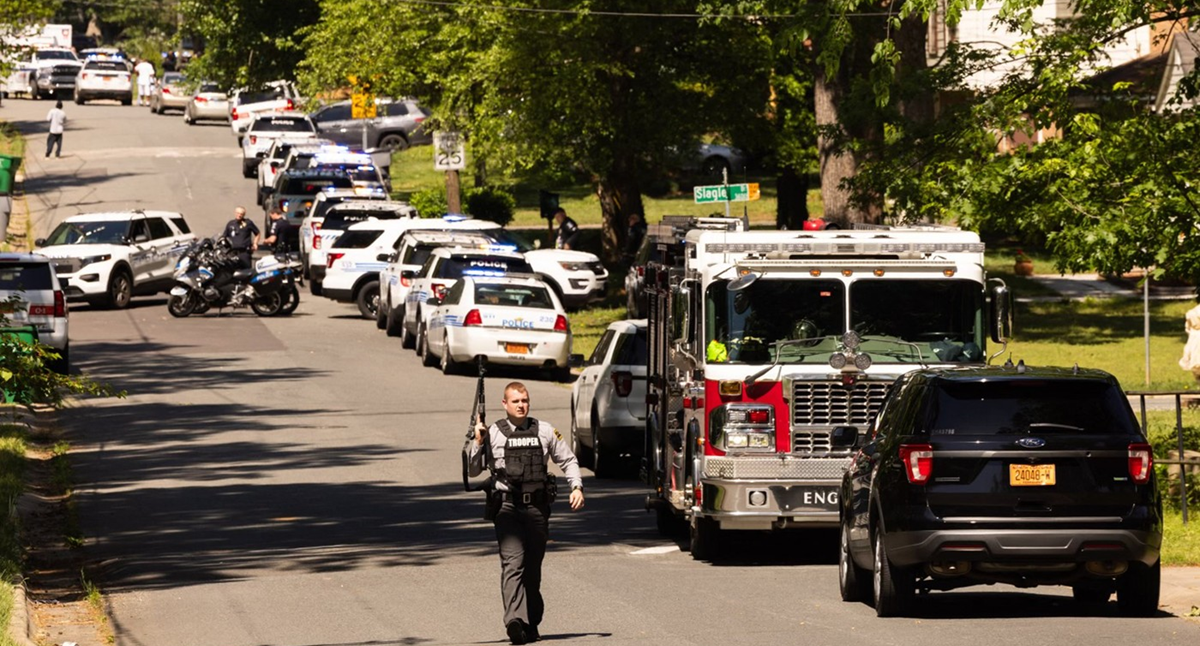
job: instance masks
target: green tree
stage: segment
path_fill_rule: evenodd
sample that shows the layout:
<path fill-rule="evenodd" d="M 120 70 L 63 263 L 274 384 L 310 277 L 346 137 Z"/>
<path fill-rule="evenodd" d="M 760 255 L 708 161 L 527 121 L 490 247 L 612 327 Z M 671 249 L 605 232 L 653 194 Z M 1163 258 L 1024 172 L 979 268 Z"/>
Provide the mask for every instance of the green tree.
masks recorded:
<path fill-rule="evenodd" d="M 0 35 L 5 36 L 0 38 L 0 73 L 6 76 L 11 72 L 12 58 L 19 53 L 20 48 L 10 36 L 19 35 L 25 29 L 32 25 L 43 24 L 52 16 L 60 0 L 0 0 Z"/>
<path fill-rule="evenodd" d="M 229 87 L 252 86 L 278 79 L 295 79 L 297 65 L 306 57 L 301 44 L 301 31 L 316 23 L 320 15 L 319 0 L 291 0 L 283 4 L 272 0 L 181 0 L 185 29 L 202 37 L 205 46 L 203 54 L 191 63 L 191 75 L 196 78 L 205 78 Z"/>

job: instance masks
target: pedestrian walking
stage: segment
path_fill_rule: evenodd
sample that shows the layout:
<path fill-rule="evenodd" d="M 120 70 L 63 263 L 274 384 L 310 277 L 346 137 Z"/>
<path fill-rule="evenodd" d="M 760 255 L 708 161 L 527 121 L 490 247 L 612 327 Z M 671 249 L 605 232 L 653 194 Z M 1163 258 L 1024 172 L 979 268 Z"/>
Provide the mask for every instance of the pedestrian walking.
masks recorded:
<path fill-rule="evenodd" d="M 46 152 L 45 157 L 49 158 L 53 149 L 56 157 L 61 157 L 62 140 L 67 116 L 63 108 L 63 104 L 60 99 L 48 113 L 47 118 L 49 125 Z"/>
<path fill-rule="evenodd" d="M 155 67 L 148 59 L 143 59 L 135 66 L 134 70 L 137 76 L 138 98 L 138 105 L 149 105 L 149 99 L 155 79 L 156 71 Z"/>
<path fill-rule="evenodd" d="M 503 401 L 506 417 L 485 428 L 481 422 L 475 425 L 475 441 L 467 443 L 468 475 L 477 477 L 486 468 L 491 471 L 494 482 L 488 505 L 495 510 L 494 524 L 501 562 L 501 588 L 506 632 L 512 644 L 525 644 L 540 640 L 538 627 L 543 619 L 544 603 L 540 590 L 542 565 L 549 533 L 550 506 L 556 493 L 553 480 L 547 475 L 547 463 L 550 458 L 562 469 L 570 486 L 569 504 L 572 510 L 582 509 L 584 498 L 580 470 L 576 458 L 558 431 L 548 423 L 530 417 L 530 394 L 521 382 L 512 382 L 505 387 Z"/>
<path fill-rule="evenodd" d="M 577 224 L 574 220 L 567 216 L 564 209 L 558 208 L 554 213 L 554 217 L 555 221 L 558 225 L 558 229 L 555 246 L 556 249 L 577 249 L 577 242 L 579 234 L 579 229 Z"/>
<path fill-rule="evenodd" d="M 223 235 L 229 241 L 231 249 L 236 253 L 243 268 L 251 268 L 251 253 L 257 249 L 259 241 L 260 232 L 258 228 L 253 222 L 246 219 L 246 209 L 240 206 L 235 208 L 235 218 L 228 222 L 224 229 Z"/>

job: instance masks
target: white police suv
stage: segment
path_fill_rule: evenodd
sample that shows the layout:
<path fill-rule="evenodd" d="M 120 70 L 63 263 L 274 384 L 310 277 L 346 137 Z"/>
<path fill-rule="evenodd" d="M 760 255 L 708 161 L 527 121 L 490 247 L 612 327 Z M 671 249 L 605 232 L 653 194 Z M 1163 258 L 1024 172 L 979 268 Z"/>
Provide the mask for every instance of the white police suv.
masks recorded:
<path fill-rule="evenodd" d="M 440 297 L 432 297 L 424 304 L 430 308 L 429 322 L 417 339 L 418 350 L 424 365 L 433 366 L 438 359 L 443 373 L 451 374 L 462 364 L 482 355 L 489 363 L 540 368 L 551 371 L 561 381 L 570 378 L 569 361 L 572 339 L 569 323 L 565 311 L 553 291 L 542 280 L 532 277 L 474 275 L 478 273 L 467 269 L 461 278 Z"/>
<path fill-rule="evenodd" d="M 38 341 L 55 349 L 62 357 L 49 367 L 65 375 L 69 369 L 68 309 L 64 295 L 50 259 L 38 254 L 2 252 L 0 256 L 0 327 L 29 326 L 36 328 Z"/>
<path fill-rule="evenodd" d="M 535 249 L 502 229 L 495 233 L 496 243 L 510 245 L 516 250 L 522 252 L 535 273 L 544 279 L 556 292 L 565 307 L 575 309 L 604 298 L 609 273 L 596 255 L 583 251 L 551 249 Z"/>
<path fill-rule="evenodd" d="M 183 216 L 177 212 L 139 211 L 108 212 L 79 215 L 68 218 L 61 223 L 45 238 L 36 240 L 37 252 L 52 259 L 66 298 L 119 309 L 128 307 L 133 296 L 169 291 L 173 283 L 173 271 L 177 258 L 195 238 Z"/>
<path fill-rule="evenodd" d="M 310 281 L 310 289 L 314 295 L 323 295 L 324 277 L 327 272 L 327 252 L 349 227 L 355 224 L 374 220 L 381 221 L 406 219 L 413 220 L 418 217 L 417 209 L 404 202 L 353 198 L 338 202 L 325 209 L 318 209 L 316 200 L 301 225 L 302 254 Z M 309 232 L 310 246 L 305 254 L 303 244 L 306 228 Z M 325 212 L 318 223 L 314 216 L 318 210 Z M 348 189 L 338 189 L 342 193 Z"/>

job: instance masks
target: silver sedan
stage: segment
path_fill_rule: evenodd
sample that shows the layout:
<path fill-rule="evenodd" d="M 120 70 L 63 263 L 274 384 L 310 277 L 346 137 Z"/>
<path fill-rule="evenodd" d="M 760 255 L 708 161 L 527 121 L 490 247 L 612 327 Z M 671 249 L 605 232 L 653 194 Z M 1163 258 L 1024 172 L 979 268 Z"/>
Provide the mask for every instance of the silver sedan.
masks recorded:
<path fill-rule="evenodd" d="M 183 74 L 176 72 L 166 72 L 155 84 L 150 95 L 149 104 L 151 112 L 162 115 L 168 109 L 185 111 L 191 99 L 185 87 L 185 78 Z"/>
<path fill-rule="evenodd" d="M 201 84 L 198 90 L 190 98 L 184 110 L 184 122 L 191 125 L 200 120 L 220 121 L 228 122 L 230 118 L 230 108 L 228 95 L 215 84 L 206 82 Z"/>

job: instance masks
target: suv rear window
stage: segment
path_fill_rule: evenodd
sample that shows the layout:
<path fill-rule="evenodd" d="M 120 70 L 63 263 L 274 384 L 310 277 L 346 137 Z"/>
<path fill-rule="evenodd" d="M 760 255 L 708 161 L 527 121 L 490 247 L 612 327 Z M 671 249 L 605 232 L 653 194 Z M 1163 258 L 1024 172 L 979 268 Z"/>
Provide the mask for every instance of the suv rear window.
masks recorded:
<path fill-rule="evenodd" d="M 345 229 L 354 224 L 371 220 L 392 220 L 399 219 L 401 212 L 390 210 L 380 210 L 336 209 L 327 212 L 321 228 L 326 229 Z"/>
<path fill-rule="evenodd" d="M 531 266 L 522 258 L 516 258 L 500 256 L 455 256 L 447 259 L 439 265 L 437 272 L 439 278 L 459 279 L 464 275 L 502 275 L 516 273 L 533 273 Z"/>
<path fill-rule="evenodd" d="M 49 290 L 53 289 L 50 264 L 46 262 L 29 263 L 23 262 L 7 263 L 0 264 L 0 290 L 11 291 L 18 291 Z"/>
<path fill-rule="evenodd" d="M 117 61 L 88 61 L 85 65 L 86 69 L 91 70 L 110 71 L 127 72 L 130 70 L 125 63 Z"/>
<path fill-rule="evenodd" d="M 405 252 L 404 255 L 400 260 L 400 264 L 424 266 L 430 255 L 433 249 L 438 248 L 435 246 L 418 245 L 409 247 Z"/>
<path fill-rule="evenodd" d="M 239 94 L 237 98 L 240 105 L 272 101 L 285 98 L 285 93 L 282 87 L 275 87 L 253 92 L 244 92 Z"/>
<path fill-rule="evenodd" d="M 933 387 L 935 392 L 928 409 L 929 432 L 934 435 L 987 435 L 1035 433 L 1040 434 L 1113 434 L 1136 435 L 1138 431 L 1127 401 L 1119 388 L 1107 383 L 1092 381 L 1022 379 L 1010 381 L 940 383 Z"/>
<path fill-rule="evenodd" d="M 258 118 L 251 125 L 250 131 L 255 132 L 305 132 L 303 133 L 315 132 L 313 124 L 308 119 L 292 118 Z"/>
<path fill-rule="evenodd" d="M 351 179 L 343 175 L 334 177 L 296 177 L 288 179 L 280 193 L 288 195 L 313 195 L 328 188 L 353 188 L 353 183 Z"/>
<path fill-rule="evenodd" d="M 181 233 L 186 234 L 191 233 L 190 227 L 183 218 L 171 218 L 172 222 Z"/>
<path fill-rule="evenodd" d="M 515 307 L 523 307 L 553 309 L 553 304 L 545 287 L 529 285 L 497 284 L 475 283 L 474 303 L 479 304 Z"/>
<path fill-rule="evenodd" d="M 646 331 L 639 328 L 635 334 L 620 334 L 618 342 L 618 347 L 614 355 L 614 364 L 629 366 L 647 365 L 647 344 Z"/>
<path fill-rule="evenodd" d="M 367 248 L 380 237 L 382 231 L 370 229 L 348 231 L 338 238 L 332 245 L 333 248 L 360 249 Z"/>

